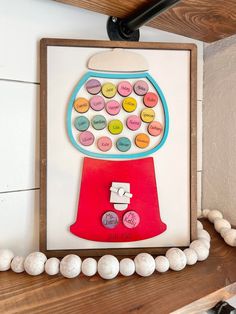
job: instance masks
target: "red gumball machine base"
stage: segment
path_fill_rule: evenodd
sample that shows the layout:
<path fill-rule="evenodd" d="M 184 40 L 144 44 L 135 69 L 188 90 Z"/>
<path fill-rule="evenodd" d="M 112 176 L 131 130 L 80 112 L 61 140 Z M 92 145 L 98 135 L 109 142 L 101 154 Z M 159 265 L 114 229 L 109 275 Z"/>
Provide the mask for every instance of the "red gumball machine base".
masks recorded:
<path fill-rule="evenodd" d="M 153 158 L 152 157 L 137 160 L 119 161 L 101 160 L 84 157 L 84 159 L 79 200 L 77 217 L 76 221 L 70 228 L 71 233 L 81 238 L 94 241 L 105 242 L 129 242 L 142 240 L 152 238 L 162 233 L 167 229 L 166 224 L 161 222 Z M 124 207 L 117 210 L 115 204 L 110 203 L 110 190 L 113 182 L 124 182 L 130 184 L 130 194 L 132 197 Z"/>

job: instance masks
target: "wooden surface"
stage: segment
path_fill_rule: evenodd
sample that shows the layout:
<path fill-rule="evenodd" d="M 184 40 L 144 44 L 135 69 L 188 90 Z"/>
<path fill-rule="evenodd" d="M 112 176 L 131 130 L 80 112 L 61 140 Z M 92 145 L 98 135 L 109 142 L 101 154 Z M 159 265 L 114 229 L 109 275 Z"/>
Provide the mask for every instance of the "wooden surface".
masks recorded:
<path fill-rule="evenodd" d="M 196 227 L 197 213 L 197 135 L 196 131 L 197 127 L 197 50 L 195 45 L 191 44 L 168 43 L 138 42 L 101 41 L 89 40 L 78 40 L 62 39 L 46 38 L 41 40 L 40 49 L 40 133 L 40 150 L 41 170 L 40 185 L 41 189 L 40 198 L 40 250 L 49 256 L 54 256 L 61 257 L 71 253 L 78 254 L 82 256 L 88 256 L 88 249 L 66 250 L 48 250 L 47 247 L 47 119 L 47 46 L 79 47 L 96 47 L 109 48 L 144 49 L 169 50 L 186 50 L 190 52 L 190 67 L 191 71 L 190 76 L 190 126 L 190 157 L 190 187 L 190 236 L 191 240 L 196 239 L 197 231 Z M 133 255 L 145 251 L 155 254 L 162 253 L 164 248 L 155 247 L 149 248 L 143 248 L 132 248 L 126 249 L 122 248 L 116 249 L 89 249 L 90 256 L 102 256 L 108 252 L 117 255 Z"/>
<path fill-rule="evenodd" d="M 58 275 L 51 277 L 45 274 L 35 277 L 24 274 L 16 274 L 10 271 L 0 273 L 0 313 L 97 313 L 160 313 L 165 314 L 178 309 L 207 295 L 234 283 L 228 291 L 227 298 L 235 294 L 236 283 L 236 274 L 235 270 L 236 260 L 236 253 L 235 248 L 227 246 L 223 240 L 215 231 L 212 224 L 204 220 L 203 224 L 212 236 L 212 242 L 210 256 L 205 262 L 199 262 L 195 265 L 186 267 L 183 271 L 178 272 L 170 271 L 164 274 L 154 273 L 152 276 L 144 278 L 134 275 L 128 278 L 120 276 L 110 281 L 106 281 L 97 276 L 90 278 L 81 275 L 77 278 L 73 279 L 66 279 Z"/>
<path fill-rule="evenodd" d="M 207 0 L 183 0 L 159 16 L 150 21 L 147 25 L 156 28 L 166 31 L 171 32 L 192 38 L 208 42 L 212 42 L 232 35 L 236 33 L 236 5 L 235 0 Z M 129 1 L 117 0 L 57 0 L 56 1 L 74 5 L 83 8 L 111 16 L 115 16 L 121 18 L 125 18 L 131 15 L 135 10 L 139 10 L 149 4 L 151 0 L 131 0 Z"/>

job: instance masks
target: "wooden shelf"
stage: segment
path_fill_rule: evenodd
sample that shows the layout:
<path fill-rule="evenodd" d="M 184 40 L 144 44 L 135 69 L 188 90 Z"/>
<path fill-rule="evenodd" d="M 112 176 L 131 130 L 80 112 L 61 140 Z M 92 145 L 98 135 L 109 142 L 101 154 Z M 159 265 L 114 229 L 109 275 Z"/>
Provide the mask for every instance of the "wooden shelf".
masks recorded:
<path fill-rule="evenodd" d="M 174 33 L 195 39 L 201 40 L 207 42 L 213 42 L 232 35 L 236 33 L 236 5 L 235 0 L 182 0 L 182 1 L 159 16 L 150 21 L 147 25 L 158 29 Z M 130 0 L 128 1 L 120 0 L 55 0 L 61 2 L 111 16 L 115 16 L 120 18 L 124 18 L 148 4 L 151 0 Z"/>
<path fill-rule="evenodd" d="M 11 271 L 0 273 L 0 313 L 7 313 L 102 313 L 163 313 L 169 313 L 220 289 L 230 285 L 230 288 L 221 290 L 217 295 L 219 300 L 223 295 L 223 291 L 227 291 L 227 298 L 236 293 L 236 274 L 235 270 L 236 260 L 235 248 L 227 246 L 222 239 L 214 230 L 213 226 L 209 222 L 203 221 L 204 225 L 210 233 L 212 237 L 212 243 L 210 256 L 205 262 L 200 262 L 193 266 L 189 266 L 180 272 L 169 271 L 164 274 L 156 273 L 149 277 L 145 278 L 134 275 L 128 278 L 121 276 L 109 281 L 106 281 L 97 276 L 90 278 L 81 275 L 77 278 L 73 279 L 66 279 L 61 276 L 55 276 L 51 277 L 45 274 L 36 277 L 32 277 L 24 273 L 20 274 L 16 274 Z M 208 307 L 209 303 L 204 301 L 201 310 Z M 194 310 L 186 313 L 194 313 Z"/>

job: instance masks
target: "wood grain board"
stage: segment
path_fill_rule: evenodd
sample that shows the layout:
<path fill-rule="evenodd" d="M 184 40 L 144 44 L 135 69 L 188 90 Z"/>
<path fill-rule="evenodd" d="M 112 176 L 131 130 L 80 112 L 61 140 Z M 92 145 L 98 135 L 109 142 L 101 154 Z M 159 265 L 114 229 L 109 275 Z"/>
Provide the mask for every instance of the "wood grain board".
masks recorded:
<path fill-rule="evenodd" d="M 190 131 L 190 183 L 190 236 L 191 240 L 195 240 L 197 231 L 196 229 L 197 197 L 197 135 L 196 131 L 197 125 L 197 95 L 196 91 L 197 83 L 197 50 L 195 44 L 161 43 L 145 42 L 139 43 L 135 42 L 109 41 L 76 40 L 66 39 L 43 38 L 40 44 L 40 60 L 41 64 L 40 71 L 40 110 L 40 145 L 41 149 L 40 154 L 41 176 L 40 185 L 41 189 L 40 198 L 40 250 L 49 256 L 64 256 L 70 253 L 78 254 L 81 256 L 88 256 L 88 251 L 87 249 L 67 250 L 49 250 L 47 247 L 47 226 L 48 222 L 47 217 L 47 167 L 48 159 L 47 148 L 48 134 L 47 130 L 48 126 L 47 109 L 48 108 L 47 91 L 48 85 L 47 83 L 48 75 L 47 71 L 48 65 L 47 47 L 51 46 L 72 47 L 91 47 L 114 48 L 170 50 L 186 50 L 190 52 L 190 66 L 191 70 L 190 79 L 190 123 L 189 127 Z M 114 249 L 89 249 L 90 256 L 101 256 L 105 254 L 126 255 L 132 255 L 137 254 L 143 251 L 156 254 L 165 252 L 167 248 L 154 247 L 146 248 L 131 248 L 127 249 L 123 248 Z"/>
<path fill-rule="evenodd" d="M 234 0 L 207 0 L 182 0 L 182 1 L 159 16 L 155 18 L 146 25 L 166 31 L 207 42 L 213 42 L 232 35 L 236 33 L 236 4 Z M 150 0 L 131 0 L 129 1 L 115 0 L 55 0 L 61 2 L 111 16 L 115 16 L 121 18 L 125 18 L 149 4 Z"/>
<path fill-rule="evenodd" d="M 16 274 L 10 271 L 0 273 L 0 313 L 7 313 L 79 313 L 152 313 L 169 313 L 222 288 L 233 284 L 226 294 L 222 293 L 222 298 L 225 294 L 228 298 L 235 294 L 236 278 L 235 266 L 236 262 L 236 257 L 235 248 L 227 246 L 219 234 L 216 233 L 213 226 L 209 222 L 204 220 L 203 222 L 204 226 L 210 233 L 212 237 L 210 256 L 206 261 L 197 263 L 196 265 L 187 267 L 182 271 L 178 272 L 170 271 L 164 274 L 155 273 L 151 276 L 145 278 L 135 275 L 126 278 L 120 275 L 115 279 L 108 281 L 103 280 L 97 275 L 91 278 L 81 275 L 77 278 L 73 279 L 66 279 L 59 275 L 51 277 L 45 274 L 36 277 L 32 277 L 24 273 L 20 274 Z M 198 310 L 201 312 L 207 308 L 208 303 L 202 302 L 203 306 Z"/>

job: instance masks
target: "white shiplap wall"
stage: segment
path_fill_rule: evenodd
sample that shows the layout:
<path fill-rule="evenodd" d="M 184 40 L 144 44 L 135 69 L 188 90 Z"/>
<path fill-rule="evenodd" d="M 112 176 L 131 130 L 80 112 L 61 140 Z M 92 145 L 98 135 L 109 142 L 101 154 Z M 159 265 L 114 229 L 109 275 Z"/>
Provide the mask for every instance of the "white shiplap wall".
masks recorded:
<path fill-rule="evenodd" d="M 106 28 L 107 17 L 50 0 L 0 0 L 0 38 L 1 42 L 0 57 L 0 141 L 1 145 L 0 156 L 0 247 L 7 247 L 13 249 L 16 254 L 26 254 L 31 251 L 38 249 L 38 228 L 39 206 L 39 111 L 39 38 L 47 37 L 89 39 L 107 39 Z M 198 114 L 199 118 L 198 129 L 198 204 L 200 208 L 201 190 L 201 172 L 202 168 L 201 157 L 202 153 L 201 144 L 202 91 L 203 47 L 202 43 L 180 36 L 152 29 L 144 26 L 141 32 L 141 41 L 180 42 L 195 42 L 198 47 Z"/>

